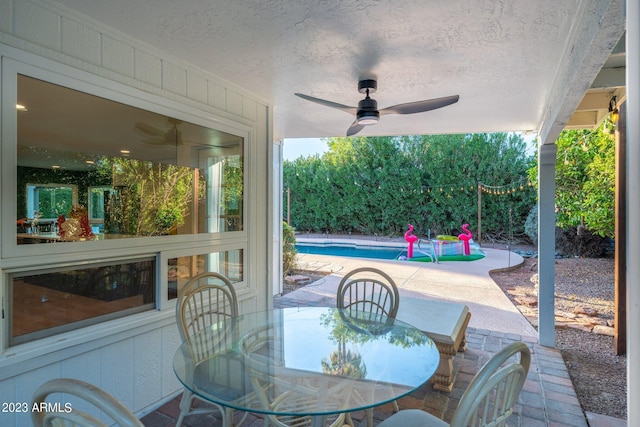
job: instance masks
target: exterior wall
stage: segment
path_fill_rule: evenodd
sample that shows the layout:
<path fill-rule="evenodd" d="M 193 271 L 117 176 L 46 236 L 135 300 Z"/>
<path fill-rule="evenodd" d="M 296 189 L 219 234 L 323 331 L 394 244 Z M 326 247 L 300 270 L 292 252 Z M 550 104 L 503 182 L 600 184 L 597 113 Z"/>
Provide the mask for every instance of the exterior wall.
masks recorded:
<path fill-rule="evenodd" d="M 218 78 L 71 11 L 40 0 L 0 0 L 0 56 L 20 60 L 46 69 L 57 68 L 61 72 L 71 69 L 102 82 L 111 82 L 116 89 L 130 88 L 134 95 L 152 96 L 169 108 L 195 111 L 227 126 L 246 130 L 248 146 L 245 159 L 246 186 L 246 237 L 241 245 L 244 252 L 244 288 L 239 294 L 241 311 L 266 309 L 270 304 L 275 273 L 273 247 L 275 241 L 273 226 L 273 166 L 277 163 L 272 146 L 272 112 L 268 103 Z M 159 310 L 139 314 L 82 329 L 70 334 L 66 340 L 49 340 L 43 345 L 37 341 L 23 346 L 20 350 L 9 348 L 0 355 L 0 402 L 29 402 L 35 387 L 49 379 L 59 377 L 75 377 L 97 385 L 113 395 L 140 416 L 182 390 L 172 370 L 173 356 L 180 342 L 175 323 L 174 305 L 167 304 Z M 0 413 L 0 426 L 30 426 L 29 414 Z M 0 268 L 15 267 L 19 261 L 0 258 Z M 0 293 L 5 311 L 7 290 L 0 275 Z M 211 245 L 225 245 L 224 239 L 212 237 Z"/>

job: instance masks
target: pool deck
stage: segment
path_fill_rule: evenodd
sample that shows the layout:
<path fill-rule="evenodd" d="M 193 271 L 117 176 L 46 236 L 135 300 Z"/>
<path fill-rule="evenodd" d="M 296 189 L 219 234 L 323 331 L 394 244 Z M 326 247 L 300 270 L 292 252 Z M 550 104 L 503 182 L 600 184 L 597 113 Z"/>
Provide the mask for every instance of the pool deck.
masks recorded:
<path fill-rule="evenodd" d="M 537 332 L 490 277 L 489 272 L 499 270 L 515 268 L 523 264 L 523 258 L 516 253 L 483 247 L 486 256 L 479 260 L 467 262 L 459 261 L 443 261 L 437 264 L 407 261 L 341 257 L 324 255 L 298 254 L 297 261 L 300 270 L 323 272 L 328 275 L 323 279 L 282 297 L 285 300 L 294 300 L 334 305 L 338 285 L 343 275 L 356 268 L 367 266 L 374 266 L 384 271 L 392 277 L 398 287 L 401 296 L 462 302 L 468 306 L 472 314 L 469 326 L 484 329 L 527 336 L 537 336 Z M 361 244 L 373 244 L 369 241 L 346 240 L 346 242 Z M 375 242 L 376 246 L 396 244 L 399 242 Z M 303 239 L 307 241 L 315 239 Z"/>

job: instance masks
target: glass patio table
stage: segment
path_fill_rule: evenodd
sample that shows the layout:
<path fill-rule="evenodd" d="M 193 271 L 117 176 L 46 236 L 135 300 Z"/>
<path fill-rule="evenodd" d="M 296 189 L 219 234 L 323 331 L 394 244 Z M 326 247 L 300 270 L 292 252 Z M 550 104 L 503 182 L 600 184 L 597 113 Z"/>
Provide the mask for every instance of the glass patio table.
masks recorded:
<path fill-rule="evenodd" d="M 374 407 L 394 400 L 412 392 L 431 378 L 439 364 L 439 354 L 435 345 L 427 335 L 409 324 L 393 319 L 375 319 L 353 318 L 341 309 L 322 307 L 300 307 L 245 314 L 233 319 L 215 324 L 182 344 L 174 356 L 174 371 L 181 383 L 201 398 L 233 409 L 264 414 L 271 417 L 288 416 L 312 416 L 312 426 L 324 426 L 328 416 Z"/>

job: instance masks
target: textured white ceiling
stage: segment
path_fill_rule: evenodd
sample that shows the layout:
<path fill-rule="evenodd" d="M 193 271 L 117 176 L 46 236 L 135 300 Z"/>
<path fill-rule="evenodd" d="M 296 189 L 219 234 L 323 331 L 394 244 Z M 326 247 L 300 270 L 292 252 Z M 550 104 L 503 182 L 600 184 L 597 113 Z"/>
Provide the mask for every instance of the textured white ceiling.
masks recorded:
<path fill-rule="evenodd" d="M 582 64 L 576 63 L 572 70 L 565 62 L 573 50 L 591 42 L 593 35 L 583 28 L 586 17 L 599 26 L 612 25 L 596 15 L 607 9 L 600 4 L 622 2 L 599 0 L 508 0 L 463 0 L 441 1 L 411 0 L 58 0 L 61 4 L 209 71 L 262 97 L 274 106 L 276 138 L 343 136 L 353 120 L 347 113 L 309 102 L 293 96 L 298 92 L 352 106 L 364 97 L 356 90 L 359 78 L 378 79 L 378 91 L 373 96 L 380 108 L 401 103 L 459 94 L 459 103 L 438 110 L 406 116 L 390 115 L 382 117 L 379 124 L 365 128 L 361 135 L 382 135 L 531 130 L 539 130 L 549 116 L 551 99 L 557 102 L 557 83 Z M 596 76 L 591 66 L 581 78 L 590 82 Z M 570 100 L 564 108 L 575 108 L 582 96 Z M 612 49 L 616 40 L 600 49 Z M 620 15 L 619 28 L 625 27 Z M 600 67 L 608 56 L 605 51 Z"/>

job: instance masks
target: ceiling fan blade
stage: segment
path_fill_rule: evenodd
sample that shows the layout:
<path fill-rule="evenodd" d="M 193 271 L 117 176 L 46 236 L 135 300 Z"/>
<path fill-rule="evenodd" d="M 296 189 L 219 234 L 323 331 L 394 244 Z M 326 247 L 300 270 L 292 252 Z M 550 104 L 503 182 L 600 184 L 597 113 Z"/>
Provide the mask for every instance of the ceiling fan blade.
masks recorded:
<path fill-rule="evenodd" d="M 379 110 L 380 115 L 393 114 L 410 114 L 424 112 L 444 107 L 456 103 L 459 99 L 459 95 L 431 99 L 395 105 Z"/>
<path fill-rule="evenodd" d="M 326 106 L 338 109 L 344 111 L 353 115 L 355 115 L 357 111 L 357 107 L 352 107 L 330 101 L 317 98 L 306 95 L 299 93 L 295 93 L 295 95 L 303 99 L 316 103 Z"/>
<path fill-rule="evenodd" d="M 347 131 L 346 135 L 347 137 L 352 136 L 356 134 L 362 130 L 365 126 L 360 124 L 356 121 L 354 121 Z"/>
<path fill-rule="evenodd" d="M 150 139 L 144 139 L 142 142 L 149 145 L 165 145 L 166 143 L 164 138 L 152 138 Z"/>
<path fill-rule="evenodd" d="M 155 136 L 164 136 L 165 132 L 145 123 L 141 122 L 136 122 L 134 125 L 136 129 L 148 135 Z"/>

